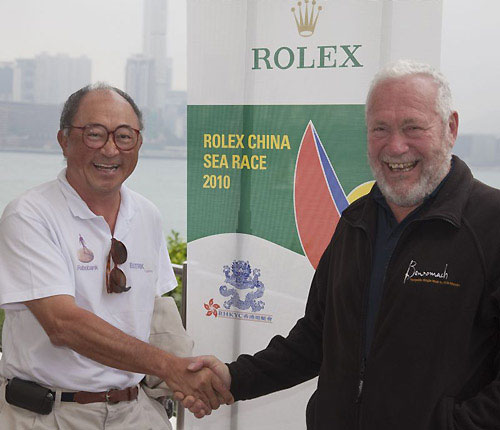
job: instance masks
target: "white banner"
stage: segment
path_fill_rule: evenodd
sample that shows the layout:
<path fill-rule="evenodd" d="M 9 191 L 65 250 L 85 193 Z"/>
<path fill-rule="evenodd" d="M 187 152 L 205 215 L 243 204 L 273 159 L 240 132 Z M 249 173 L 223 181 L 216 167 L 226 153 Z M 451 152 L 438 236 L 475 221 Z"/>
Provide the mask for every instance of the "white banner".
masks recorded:
<path fill-rule="evenodd" d="M 330 238 L 342 209 L 369 189 L 371 176 L 367 165 L 363 106 L 369 84 L 376 71 L 390 59 L 411 58 L 439 66 L 442 2 L 437 0 L 380 1 L 371 0 L 188 0 L 188 271 L 187 330 L 195 340 L 195 354 L 213 354 L 228 363 L 242 353 L 253 353 L 265 347 L 275 334 L 286 335 L 303 313 L 310 284 L 318 258 Z M 305 429 L 305 406 L 316 385 L 314 380 L 288 390 L 220 409 L 202 420 L 197 420 L 186 411 L 186 429 L 248 430 L 259 429 Z"/>

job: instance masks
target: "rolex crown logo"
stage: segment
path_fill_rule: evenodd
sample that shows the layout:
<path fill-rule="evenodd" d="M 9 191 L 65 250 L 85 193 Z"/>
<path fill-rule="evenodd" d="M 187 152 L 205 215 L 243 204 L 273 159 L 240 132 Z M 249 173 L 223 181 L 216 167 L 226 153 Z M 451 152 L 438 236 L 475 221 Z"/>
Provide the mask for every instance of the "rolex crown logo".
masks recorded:
<path fill-rule="evenodd" d="M 314 32 L 318 19 L 320 11 L 323 10 L 321 6 L 316 7 L 316 0 L 312 0 L 312 5 L 309 10 L 309 0 L 304 0 L 305 4 L 305 10 L 303 13 L 302 1 L 298 1 L 297 5 L 298 7 L 298 17 L 295 6 L 291 10 L 294 15 L 295 20 L 299 35 L 303 37 L 307 37 L 311 36 Z"/>

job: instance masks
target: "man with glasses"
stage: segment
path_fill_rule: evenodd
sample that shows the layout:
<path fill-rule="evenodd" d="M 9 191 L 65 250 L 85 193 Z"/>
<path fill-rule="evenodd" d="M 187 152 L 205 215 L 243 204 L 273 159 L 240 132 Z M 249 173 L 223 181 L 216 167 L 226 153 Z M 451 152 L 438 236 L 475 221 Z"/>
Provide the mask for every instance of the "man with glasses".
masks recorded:
<path fill-rule="evenodd" d="M 83 88 L 70 96 L 63 109 L 57 138 L 68 164 L 55 181 L 36 187 L 8 205 L 0 221 L 0 304 L 6 312 L 0 373 L 4 380 L 0 392 L 0 429 L 36 428 L 45 429 L 159 429 L 170 428 L 167 415 L 160 404 L 148 398 L 138 384 L 146 373 L 164 379 L 171 389 L 189 393 L 215 408 L 222 402 L 230 404 L 232 397 L 220 379 L 210 371 L 197 375 L 186 370 L 191 360 L 173 356 L 147 343 L 155 297 L 173 289 L 176 285 L 163 234 L 158 210 L 147 200 L 122 184 L 136 167 L 141 143 L 142 115 L 130 96 L 118 89 L 102 84 Z"/>

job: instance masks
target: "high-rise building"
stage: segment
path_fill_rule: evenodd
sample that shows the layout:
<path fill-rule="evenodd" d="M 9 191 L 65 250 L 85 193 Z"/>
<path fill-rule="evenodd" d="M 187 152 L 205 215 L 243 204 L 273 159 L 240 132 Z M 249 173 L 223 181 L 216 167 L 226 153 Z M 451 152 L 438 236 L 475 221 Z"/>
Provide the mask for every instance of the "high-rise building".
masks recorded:
<path fill-rule="evenodd" d="M 9 62 L 0 62 L 0 100 L 4 101 L 8 101 L 12 100 L 13 94 L 13 84 L 14 68 L 14 64 Z"/>
<path fill-rule="evenodd" d="M 135 55 L 127 59 L 126 70 L 126 92 L 132 96 L 134 100 L 140 108 L 146 108 L 155 104 L 155 79 L 154 68 L 155 64 L 152 58 L 139 54 L 140 55 Z"/>
<path fill-rule="evenodd" d="M 13 78 L 13 100 L 23 102 L 34 102 L 35 100 L 34 92 L 35 70 L 35 60 L 32 58 L 22 58 L 16 60 Z"/>
<path fill-rule="evenodd" d="M 141 95 L 137 92 L 134 95 L 141 100 L 147 100 L 147 107 L 153 109 L 162 108 L 166 102 L 167 92 L 171 90 L 172 78 L 172 61 L 167 56 L 167 0 L 144 0 L 143 31 L 143 50 L 142 55 L 135 55 L 127 60 L 126 79 L 126 90 L 132 94 L 136 91 L 144 91 L 148 95 Z M 148 88 L 146 91 L 144 86 L 147 82 Z M 147 63 L 149 59 L 153 64 Z"/>
<path fill-rule="evenodd" d="M 171 59 L 167 57 L 167 0 L 144 0 L 143 31 L 143 54 L 153 59 L 155 63 L 155 74 L 157 101 L 157 107 L 163 106 L 167 91 L 171 90 L 172 72 L 172 64 Z"/>
<path fill-rule="evenodd" d="M 91 80 L 91 60 L 84 56 L 76 58 L 72 58 L 67 55 L 60 54 L 54 56 L 46 54 L 41 54 L 35 57 L 35 77 L 34 88 L 35 102 L 46 104 L 58 104 L 65 101 L 69 95 L 84 86 L 90 84 Z"/>
<path fill-rule="evenodd" d="M 144 0 L 143 17 L 143 54 L 156 60 L 166 57 L 166 40 L 167 35 L 166 31 L 167 15 L 167 4 L 166 0 Z"/>
<path fill-rule="evenodd" d="M 143 24 L 143 52 L 128 58 L 126 68 L 126 90 L 143 110 L 146 126 L 144 133 L 148 148 L 159 150 L 169 147 L 181 147 L 186 145 L 186 93 L 181 91 L 172 91 L 172 60 L 167 55 L 167 0 L 143 0 L 144 9 Z"/>
<path fill-rule="evenodd" d="M 17 59 L 14 70 L 13 83 L 13 101 L 28 102 L 44 104 L 58 104 L 63 102 L 67 99 L 68 95 L 91 82 L 91 60 L 87 57 L 72 58 L 65 54 L 51 55 L 44 53 L 37 56 L 31 59 Z"/>

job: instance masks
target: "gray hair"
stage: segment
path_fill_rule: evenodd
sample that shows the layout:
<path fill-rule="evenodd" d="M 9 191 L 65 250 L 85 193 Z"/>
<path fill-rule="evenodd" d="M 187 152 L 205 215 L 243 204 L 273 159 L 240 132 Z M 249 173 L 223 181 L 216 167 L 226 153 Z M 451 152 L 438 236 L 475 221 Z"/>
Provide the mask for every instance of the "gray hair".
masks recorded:
<path fill-rule="evenodd" d="M 101 90 L 106 90 L 113 91 L 125 99 L 132 107 L 137 117 L 139 124 L 139 128 L 142 130 L 144 126 L 142 113 L 132 98 L 132 97 L 122 90 L 102 82 L 99 82 L 94 84 L 88 85 L 82 88 L 69 96 L 63 107 L 60 118 L 60 131 L 71 125 L 80 105 L 81 101 L 85 95 L 91 92 Z"/>
<path fill-rule="evenodd" d="M 367 97 L 365 107 L 365 118 L 372 93 L 381 82 L 391 79 L 396 79 L 408 76 L 424 75 L 432 79 L 437 86 L 436 109 L 438 113 L 441 117 L 444 124 L 448 122 L 450 116 L 453 111 L 452 106 L 452 97 L 449 83 L 442 73 L 441 73 L 428 64 L 420 63 L 410 60 L 399 60 L 385 67 L 376 74 L 371 83 Z"/>

